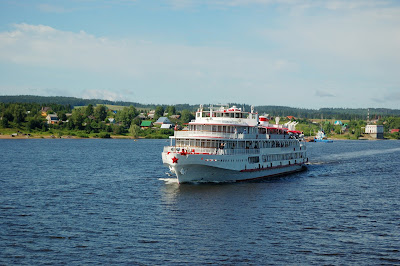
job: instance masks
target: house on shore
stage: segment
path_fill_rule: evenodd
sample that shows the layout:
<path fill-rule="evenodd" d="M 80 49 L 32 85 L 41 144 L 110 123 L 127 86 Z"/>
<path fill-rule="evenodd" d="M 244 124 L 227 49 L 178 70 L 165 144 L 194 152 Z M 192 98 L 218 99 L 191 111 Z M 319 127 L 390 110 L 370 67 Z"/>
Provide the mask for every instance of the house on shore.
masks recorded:
<path fill-rule="evenodd" d="M 161 129 L 170 129 L 174 127 L 174 125 L 172 124 L 162 124 L 161 127 Z"/>
<path fill-rule="evenodd" d="M 152 111 L 149 111 L 148 115 L 147 113 L 148 118 L 153 119 L 155 115 L 155 110 L 150 110 Z"/>
<path fill-rule="evenodd" d="M 51 108 L 49 107 L 42 107 L 41 110 L 41 114 L 44 118 L 45 117 L 47 116 L 47 112 L 51 111 Z"/>
<path fill-rule="evenodd" d="M 144 113 L 141 113 L 137 116 L 135 117 L 141 120 L 147 119 L 146 118 L 146 117 Z"/>
<path fill-rule="evenodd" d="M 46 116 L 47 122 L 47 124 L 55 124 L 59 122 L 59 119 L 57 115 L 55 114 L 50 114 Z"/>
<path fill-rule="evenodd" d="M 166 117 L 161 117 L 153 124 L 160 125 L 167 124 L 171 124 L 172 126 L 172 122 Z"/>
<path fill-rule="evenodd" d="M 384 129 L 383 125 L 366 125 L 365 130 L 365 134 L 368 134 L 371 138 L 378 139 L 383 139 L 384 137 Z"/>
<path fill-rule="evenodd" d="M 171 119 L 179 119 L 180 117 L 180 115 L 173 115 L 169 116 Z"/>
<path fill-rule="evenodd" d="M 140 127 L 143 129 L 152 127 L 153 125 L 152 121 L 147 120 L 143 120 L 145 121 L 142 121 Z"/>

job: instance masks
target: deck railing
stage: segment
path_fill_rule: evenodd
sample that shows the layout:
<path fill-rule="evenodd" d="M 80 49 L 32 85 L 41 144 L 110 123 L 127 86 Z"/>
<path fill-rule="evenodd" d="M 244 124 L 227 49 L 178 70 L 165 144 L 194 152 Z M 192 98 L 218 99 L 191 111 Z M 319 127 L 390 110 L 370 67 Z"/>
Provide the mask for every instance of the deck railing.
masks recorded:
<path fill-rule="evenodd" d="M 275 134 L 263 134 L 229 133 L 220 132 L 202 131 L 175 131 L 174 136 L 174 138 L 187 138 L 191 137 L 202 138 L 207 138 L 230 139 L 253 139 L 251 140 L 258 139 L 289 139 L 289 135 Z"/>
<path fill-rule="evenodd" d="M 164 152 L 176 152 L 184 154 L 211 154 L 226 155 L 247 154 L 260 154 L 260 149 L 227 149 L 229 148 L 223 149 L 210 148 L 190 147 L 181 147 L 169 146 L 165 146 L 164 148 Z"/>

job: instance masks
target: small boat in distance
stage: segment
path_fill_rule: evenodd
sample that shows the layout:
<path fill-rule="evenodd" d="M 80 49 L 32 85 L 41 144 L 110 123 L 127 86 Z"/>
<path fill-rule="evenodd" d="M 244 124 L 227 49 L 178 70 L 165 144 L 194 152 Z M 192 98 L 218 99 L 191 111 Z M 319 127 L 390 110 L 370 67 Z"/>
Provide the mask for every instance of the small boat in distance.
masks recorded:
<path fill-rule="evenodd" d="M 188 130 L 176 131 L 170 138 L 170 145 L 164 147 L 162 154 L 163 164 L 168 167 L 172 175 L 176 176 L 179 183 L 196 182 L 234 182 L 286 174 L 304 170 L 308 161 L 303 133 L 295 130 L 296 122 L 289 122 L 283 125 L 279 124 L 279 118 L 276 119 L 276 124 L 270 124 L 267 117 L 258 115 L 252 106 L 251 112 L 247 112 L 235 106 L 215 108 L 211 105 L 207 111 L 201 104 L 196 113 L 195 119 L 188 123 Z"/>
<path fill-rule="evenodd" d="M 314 142 L 323 142 L 330 143 L 334 141 L 332 140 L 327 139 L 326 135 L 325 134 L 322 130 L 319 130 L 315 138 L 314 137 Z"/>

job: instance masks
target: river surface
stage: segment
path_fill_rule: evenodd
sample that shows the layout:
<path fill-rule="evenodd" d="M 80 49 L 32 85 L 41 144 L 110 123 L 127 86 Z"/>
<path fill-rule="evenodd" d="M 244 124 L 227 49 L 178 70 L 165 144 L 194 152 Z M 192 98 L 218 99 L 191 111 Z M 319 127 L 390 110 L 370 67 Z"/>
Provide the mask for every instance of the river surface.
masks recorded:
<path fill-rule="evenodd" d="M 333 143 L 308 143 L 308 153 L 310 164 L 307 171 L 283 177 L 254 182 L 219 184 L 191 184 L 179 185 L 164 173 L 168 170 L 162 166 L 161 153 L 163 146 L 169 143 L 164 140 L 100 140 L 96 139 L 72 140 L 63 139 L 45 140 L 0 140 L 0 264 L 127 264 L 160 265 L 199 264 L 305 264 L 343 264 L 347 265 L 400 264 L 400 141 L 337 141 Z"/>

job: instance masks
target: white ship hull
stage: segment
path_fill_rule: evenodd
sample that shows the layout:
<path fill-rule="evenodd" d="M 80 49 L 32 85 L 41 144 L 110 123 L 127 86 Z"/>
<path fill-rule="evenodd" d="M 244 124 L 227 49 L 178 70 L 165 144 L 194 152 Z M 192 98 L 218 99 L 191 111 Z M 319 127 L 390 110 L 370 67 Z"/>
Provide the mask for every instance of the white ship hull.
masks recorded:
<path fill-rule="evenodd" d="M 254 171 L 243 172 L 239 171 L 229 170 L 213 167 L 200 165 L 194 166 L 193 165 L 184 172 L 186 174 L 181 174 L 180 167 L 174 167 L 174 173 L 175 171 L 179 183 L 188 183 L 209 182 L 213 182 L 217 183 L 222 182 L 235 182 L 253 180 L 263 178 L 271 177 L 298 172 L 304 170 L 304 166 L 299 164 L 288 166 L 265 169 Z"/>
<path fill-rule="evenodd" d="M 277 176 L 301 171 L 307 169 L 303 161 L 292 160 L 281 162 L 258 164 L 251 165 L 247 163 L 243 163 L 241 157 L 235 157 L 236 159 L 219 160 L 218 156 L 202 155 L 188 155 L 172 154 L 163 153 L 163 159 L 164 165 L 169 167 L 171 173 L 176 176 L 179 183 L 220 182 L 237 182 Z M 171 163 L 173 158 L 177 159 L 176 163 Z M 247 156 L 245 156 L 246 160 L 247 162 Z"/>

